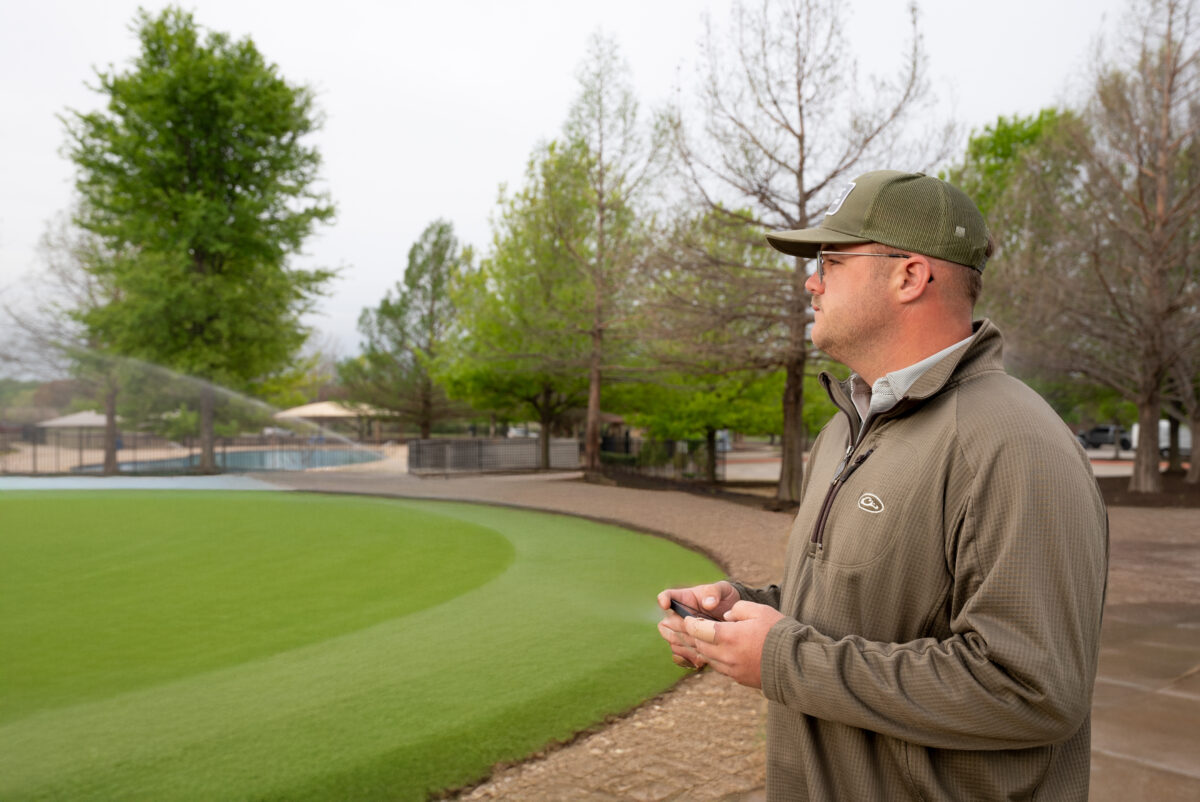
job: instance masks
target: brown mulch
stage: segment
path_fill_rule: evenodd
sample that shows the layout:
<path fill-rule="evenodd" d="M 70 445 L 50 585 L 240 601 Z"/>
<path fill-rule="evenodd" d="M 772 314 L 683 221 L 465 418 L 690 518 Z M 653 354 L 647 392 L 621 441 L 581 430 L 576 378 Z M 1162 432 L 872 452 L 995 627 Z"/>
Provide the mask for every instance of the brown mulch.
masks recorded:
<path fill-rule="evenodd" d="M 1098 477 L 1097 482 L 1108 507 L 1200 508 L 1200 484 L 1187 484 L 1184 474 L 1174 473 L 1163 473 L 1163 492 L 1151 494 L 1129 492 L 1128 487 L 1130 479 L 1126 476 Z"/>
<path fill-rule="evenodd" d="M 753 491 L 775 487 L 773 483 L 731 482 L 714 484 L 673 480 L 623 472 L 607 474 L 600 480 L 622 487 L 651 490 L 675 490 L 772 511 L 794 513 L 797 507 L 795 503 L 782 502 Z M 1129 492 L 1129 476 L 1098 477 L 1097 482 L 1108 507 L 1172 508 L 1200 508 L 1200 484 L 1188 484 L 1183 473 L 1163 473 L 1163 492 L 1150 494 Z M 596 477 L 589 477 L 589 481 L 596 481 Z"/>

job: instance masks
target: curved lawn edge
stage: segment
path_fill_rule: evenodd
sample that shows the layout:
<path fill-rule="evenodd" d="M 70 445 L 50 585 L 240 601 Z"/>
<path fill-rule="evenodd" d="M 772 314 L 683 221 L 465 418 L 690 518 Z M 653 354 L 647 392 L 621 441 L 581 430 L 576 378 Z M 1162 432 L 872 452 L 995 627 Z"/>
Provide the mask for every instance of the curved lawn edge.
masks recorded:
<path fill-rule="evenodd" d="M 440 503 L 458 503 L 484 507 L 509 509 L 584 520 L 599 524 L 612 526 L 661 539 L 704 557 L 717 566 L 726 577 L 730 574 L 729 566 L 724 557 L 674 534 L 617 518 L 570 512 L 535 505 L 483 500 L 464 497 L 428 497 L 352 491 L 303 489 L 291 491 L 300 494 L 367 497 L 380 499 Z M 431 794 L 430 799 L 442 800 L 453 799 L 487 783 L 500 771 L 540 760 L 558 751 L 565 749 L 634 715 L 648 706 L 659 703 L 677 691 L 680 687 L 701 677 L 701 672 L 689 672 L 683 674 L 667 688 L 619 712 L 610 714 L 588 726 L 577 730 L 565 738 L 551 739 L 535 750 L 516 760 L 498 761 L 491 766 L 487 774 L 467 783 L 445 788 Z M 664 645 L 664 660 L 669 658 Z"/>
<path fill-rule="evenodd" d="M 139 782 L 138 766 L 159 752 L 187 750 L 194 770 L 225 764 L 232 771 L 245 763 L 231 747 L 248 747 L 243 755 L 257 754 L 281 732 L 290 732 L 283 752 L 263 752 L 259 766 L 276 779 L 244 783 L 236 772 L 224 780 L 230 798 L 322 798 L 317 789 L 337 790 L 342 798 L 368 797 L 393 783 L 397 798 L 415 798 L 413 782 L 426 783 L 423 793 L 448 793 L 486 781 L 496 768 L 526 761 L 624 717 L 671 690 L 683 675 L 670 661 L 652 625 L 659 615 L 653 596 L 673 574 L 680 580 L 713 581 L 721 569 L 701 549 L 624 522 L 519 504 L 487 503 L 474 500 L 411 498 L 388 493 L 286 493 L 295 501 L 311 498 L 315 527 L 336 526 L 336 518 L 317 512 L 326 496 L 335 515 L 340 502 L 399 508 L 486 527 L 513 541 L 524 560 L 477 590 L 418 615 L 425 621 L 396 621 L 247 666 L 74 709 L 47 708 L 42 727 L 0 729 L 0 740 L 37 735 L 38 743 L 86 745 L 104 730 L 130 734 L 100 749 L 94 760 L 71 764 L 69 757 L 88 750 L 47 748 L 42 754 L 60 753 L 58 759 L 33 761 L 8 790 L 66 788 L 57 782 L 42 786 L 43 764 L 69 770 L 78 790 L 92 787 L 90 763 L 115 782 Z M 390 724 L 363 720 L 362 734 L 337 752 L 309 751 L 302 772 L 287 780 L 281 773 L 289 756 L 293 764 L 321 728 L 370 709 L 378 702 Z M 421 756 L 446 733 L 469 732 L 471 719 L 492 722 L 467 762 L 460 757 L 433 772 L 421 768 Z M 139 733 L 155 731 L 164 737 L 134 764 L 111 760 Z M 405 712 L 398 720 L 386 710 L 398 699 L 436 701 L 427 727 Z M 166 765 L 131 788 L 159 789 L 164 799 L 181 794 Z M 204 711 L 205 733 L 169 724 L 173 712 Z M 293 700 L 300 703 L 310 731 L 297 730 Z M 424 639 L 429 629 L 450 634 L 452 641 Z M 238 729 L 225 734 L 218 721 L 227 714 Z M 340 755 L 361 755 L 362 774 Z M 269 699 L 258 698 L 262 678 L 269 679 Z M 85 527 L 91 513 L 83 505 L 75 514 Z M 207 698 L 224 703 L 224 710 L 213 710 Z M 408 776 L 406 765 L 421 769 Z M 437 525 L 422 531 L 437 535 Z"/>
<path fill-rule="evenodd" d="M 706 558 L 720 569 L 726 576 L 730 576 L 730 567 L 725 557 L 698 544 L 689 541 L 675 534 L 618 518 L 571 512 L 535 505 L 461 497 L 431 497 L 369 492 L 344 491 L 340 490 L 287 489 L 283 491 L 298 495 L 325 495 L 375 498 L 385 500 L 442 503 L 455 503 L 541 513 L 547 515 L 578 519 L 615 527 L 663 539 Z"/>

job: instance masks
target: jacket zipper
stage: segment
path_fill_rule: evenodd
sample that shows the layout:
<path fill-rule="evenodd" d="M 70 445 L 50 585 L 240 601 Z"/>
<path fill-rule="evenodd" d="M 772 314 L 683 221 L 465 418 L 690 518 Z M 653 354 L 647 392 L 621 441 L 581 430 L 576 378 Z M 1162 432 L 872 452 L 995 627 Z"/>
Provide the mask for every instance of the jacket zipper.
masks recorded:
<path fill-rule="evenodd" d="M 851 463 L 847 464 L 854 447 L 852 443 L 848 448 L 845 456 L 839 465 L 822 505 L 810 542 L 810 553 L 814 550 L 823 550 L 823 534 L 831 508 L 838 492 L 851 475 L 874 452 L 874 447 L 860 455 Z"/>

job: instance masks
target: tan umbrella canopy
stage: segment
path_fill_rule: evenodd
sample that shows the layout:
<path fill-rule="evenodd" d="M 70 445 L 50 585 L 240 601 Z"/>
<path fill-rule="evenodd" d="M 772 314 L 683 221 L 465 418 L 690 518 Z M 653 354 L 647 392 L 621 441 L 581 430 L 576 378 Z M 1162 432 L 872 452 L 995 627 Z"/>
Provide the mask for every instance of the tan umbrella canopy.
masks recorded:
<path fill-rule="evenodd" d="M 298 418 L 311 420 L 330 419 L 348 419 L 368 417 L 386 417 L 387 413 L 367 405 L 359 404 L 349 405 L 331 401 L 323 401 L 304 405 L 292 408 L 275 413 L 273 417 L 277 419 Z"/>
<path fill-rule="evenodd" d="M 82 411 L 64 416 L 40 422 L 35 425 L 44 428 L 104 428 L 106 424 L 106 419 L 104 415 L 95 411 Z"/>

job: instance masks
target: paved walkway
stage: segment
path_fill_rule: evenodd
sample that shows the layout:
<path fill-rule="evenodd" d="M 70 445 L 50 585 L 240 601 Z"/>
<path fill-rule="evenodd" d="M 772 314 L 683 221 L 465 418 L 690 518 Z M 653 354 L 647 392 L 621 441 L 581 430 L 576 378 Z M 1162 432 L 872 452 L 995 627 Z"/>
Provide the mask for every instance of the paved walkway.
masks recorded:
<path fill-rule="evenodd" d="M 1153 799 L 1159 802 L 1200 799 L 1200 510 L 1112 509 L 1112 560 L 1100 668 L 1093 709 L 1093 801 Z M 711 671 L 682 680 L 675 689 L 601 729 L 519 765 L 498 769 L 488 781 L 459 795 L 463 799 L 579 800 L 590 802 L 621 800 L 761 800 L 763 776 L 762 731 L 764 703 L 760 694 L 735 685 Z M 659 533 L 712 555 L 730 574 L 757 584 L 778 580 L 790 516 L 679 492 L 643 491 L 581 482 L 576 474 L 419 479 L 395 472 L 335 471 L 267 475 L 262 477 L 281 486 L 304 490 L 482 501 L 583 515 Z"/>

